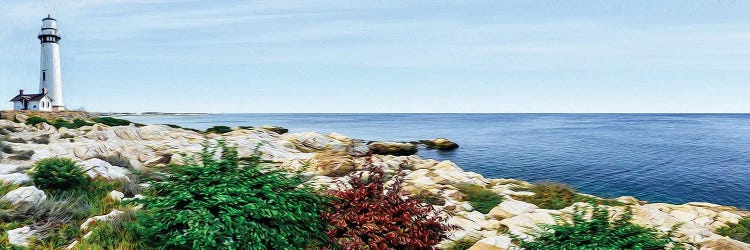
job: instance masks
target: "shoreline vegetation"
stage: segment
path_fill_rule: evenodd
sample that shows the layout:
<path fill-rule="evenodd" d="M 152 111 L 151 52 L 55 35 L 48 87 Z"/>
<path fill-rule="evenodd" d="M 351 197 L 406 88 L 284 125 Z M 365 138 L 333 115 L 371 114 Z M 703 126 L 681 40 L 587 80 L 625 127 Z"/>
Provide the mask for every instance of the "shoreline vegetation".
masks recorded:
<path fill-rule="evenodd" d="M 277 126 L 239 127 L 216 126 L 203 131 L 171 125 L 135 124 L 115 116 L 81 112 L 23 112 L 1 111 L 0 119 L 0 248 L 9 249 L 473 249 L 750 249 L 750 211 L 709 203 L 695 202 L 679 205 L 641 201 L 628 196 L 609 199 L 576 192 L 572 187 L 557 183 L 533 183 L 512 179 L 490 179 L 462 169 L 450 161 L 440 162 L 415 156 L 417 145 L 434 150 L 454 150 L 458 145 L 444 138 L 410 142 L 375 142 L 356 139 L 335 133 L 323 134 L 312 132 L 292 133 Z M 149 112 L 145 115 L 168 114 Z"/>

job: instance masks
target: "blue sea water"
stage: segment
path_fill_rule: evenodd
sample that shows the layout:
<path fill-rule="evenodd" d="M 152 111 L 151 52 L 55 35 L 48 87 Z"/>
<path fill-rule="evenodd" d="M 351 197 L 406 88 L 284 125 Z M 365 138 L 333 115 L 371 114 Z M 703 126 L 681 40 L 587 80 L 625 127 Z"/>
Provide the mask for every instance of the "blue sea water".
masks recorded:
<path fill-rule="evenodd" d="M 515 178 L 532 182 L 547 181 L 563 182 L 576 187 L 579 191 L 606 197 L 629 195 L 652 202 L 684 203 L 694 201 L 703 201 L 750 209 L 750 114 L 212 114 L 208 115 L 168 115 L 123 117 L 136 122 L 151 124 L 172 124 L 199 129 L 203 129 L 216 125 L 238 126 L 271 124 L 289 128 L 291 132 L 316 131 L 325 133 L 336 132 L 360 139 L 406 141 L 444 137 L 461 144 L 458 150 L 447 152 L 421 149 L 418 154 L 424 158 L 453 161 L 466 170 L 473 171 L 492 178 Z"/>

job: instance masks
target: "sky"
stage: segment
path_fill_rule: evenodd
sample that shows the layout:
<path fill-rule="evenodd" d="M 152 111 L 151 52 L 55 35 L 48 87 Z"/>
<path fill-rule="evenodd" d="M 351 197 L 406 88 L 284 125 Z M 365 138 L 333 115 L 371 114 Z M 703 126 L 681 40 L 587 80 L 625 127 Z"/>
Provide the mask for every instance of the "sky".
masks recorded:
<path fill-rule="evenodd" d="M 417 113 L 558 113 L 750 113 L 750 11 L 750 1 L 728 0 L 687 1 L 573 1 L 551 0 L 529 1 L 326 1 L 316 0 L 294 1 L 94 0 L 0 0 L 0 95 L 10 100 L 21 88 L 37 92 L 40 45 L 36 36 L 48 12 L 58 20 L 65 101 L 69 108 L 103 112 L 318 113 L 358 112 Z M 0 108 L 9 109 L 12 103 L 6 102 Z"/>

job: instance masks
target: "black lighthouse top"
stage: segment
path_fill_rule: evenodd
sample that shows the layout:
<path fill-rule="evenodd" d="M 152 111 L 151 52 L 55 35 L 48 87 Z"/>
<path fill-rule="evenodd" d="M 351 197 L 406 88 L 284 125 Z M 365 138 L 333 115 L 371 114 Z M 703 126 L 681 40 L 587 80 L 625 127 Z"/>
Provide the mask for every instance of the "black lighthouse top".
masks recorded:
<path fill-rule="evenodd" d="M 40 39 L 41 43 L 58 43 L 61 38 L 57 31 L 57 20 L 48 15 L 48 17 L 42 19 L 43 23 L 41 30 L 37 38 Z"/>

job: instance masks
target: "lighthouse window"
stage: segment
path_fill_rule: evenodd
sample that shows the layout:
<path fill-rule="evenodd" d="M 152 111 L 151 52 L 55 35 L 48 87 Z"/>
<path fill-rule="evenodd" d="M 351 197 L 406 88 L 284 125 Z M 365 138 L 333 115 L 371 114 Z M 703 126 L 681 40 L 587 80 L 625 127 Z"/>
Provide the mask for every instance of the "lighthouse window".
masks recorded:
<path fill-rule="evenodd" d="M 46 73 L 44 70 L 42 73 L 43 78 L 42 76 L 44 82 L 45 80 L 46 82 Z"/>

